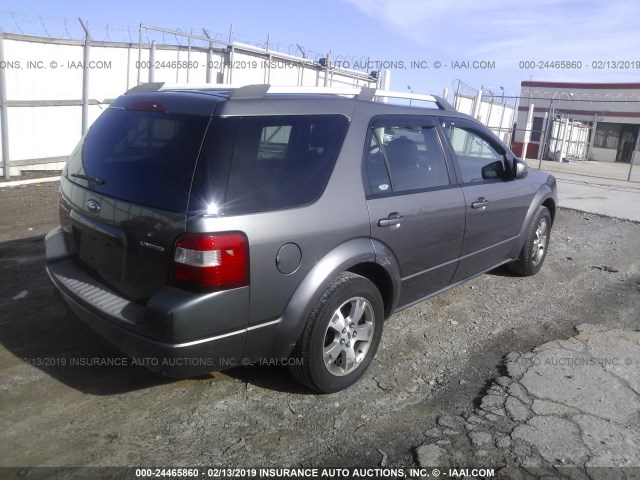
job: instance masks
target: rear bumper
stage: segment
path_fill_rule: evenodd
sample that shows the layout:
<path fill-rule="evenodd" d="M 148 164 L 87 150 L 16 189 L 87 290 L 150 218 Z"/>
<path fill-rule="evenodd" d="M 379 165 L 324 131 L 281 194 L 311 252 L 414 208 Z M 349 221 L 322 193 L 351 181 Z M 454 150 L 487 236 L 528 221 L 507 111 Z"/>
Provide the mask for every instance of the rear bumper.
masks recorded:
<path fill-rule="evenodd" d="M 125 299 L 92 278 L 74 262 L 72 258 L 61 253 L 64 249 L 64 231 L 59 228 L 49 233 L 45 239 L 47 254 L 47 272 L 52 282 L 71 309 L 79 318 L 121 350 L 135 359 L 135 363 L 167 376 L 181 378 L 193 376 L 244 364 L 242 357 L 247 333 L 246 314 L 242 320 L 243 311 L 248 308 L 248 293 L 247 289 L 219 293 L 226 296 L 213 294 L 197 296 L 169 287 L 150 299 L 146 306 Z M 227 309 L 211 309 L 223 302 Z M 240 316 L 230 319 L 229 311 Z"/>

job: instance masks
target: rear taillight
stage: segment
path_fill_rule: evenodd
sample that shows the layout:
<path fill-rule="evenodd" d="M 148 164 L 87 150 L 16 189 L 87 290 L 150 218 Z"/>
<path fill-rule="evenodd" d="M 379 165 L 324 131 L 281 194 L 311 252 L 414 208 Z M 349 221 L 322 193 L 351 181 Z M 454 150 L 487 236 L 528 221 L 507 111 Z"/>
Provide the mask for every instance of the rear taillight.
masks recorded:
<path fill-rule="evenodd" d="M 173 284 L 178 287 L 200 291 L 217 291 L 247 286 L 249 282 L 249 261 L 248 240 L 244 234 L 237 232 L 209 234 L 185 234 L 178 238 L 174 252 L 173 271 Z"/>

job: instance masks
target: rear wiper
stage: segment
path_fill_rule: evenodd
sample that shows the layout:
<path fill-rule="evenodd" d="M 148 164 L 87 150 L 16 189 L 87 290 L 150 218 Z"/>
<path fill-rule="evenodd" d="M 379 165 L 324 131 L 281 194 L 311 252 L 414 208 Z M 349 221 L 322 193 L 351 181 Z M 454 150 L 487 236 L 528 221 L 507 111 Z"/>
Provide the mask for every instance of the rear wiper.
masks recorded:
<path fill-rule="evenodd" d="M 93 177 L 81 174 L 72 174 L 69 176 L 76 178 L 84 179 L 85 180 L 94 182 L 99 185 L 101 185 L 105 183 L 103 179 L 95 177 Z"/>

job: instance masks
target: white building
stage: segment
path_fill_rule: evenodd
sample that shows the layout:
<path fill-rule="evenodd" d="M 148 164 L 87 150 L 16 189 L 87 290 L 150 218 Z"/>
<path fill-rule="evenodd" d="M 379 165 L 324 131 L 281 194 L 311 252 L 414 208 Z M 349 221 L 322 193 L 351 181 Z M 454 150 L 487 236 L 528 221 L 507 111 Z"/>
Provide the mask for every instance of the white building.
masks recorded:
<path fill-rule="evenodd" d="M 568 158 L 609 162 L 630 162 L 640 129 L 640 83 L 590 83 L 523 81 L 521 85 L 521 98 L 516 121 L 517 126 L 512 146 L 516 154 L 521 154 L 530 104 L 534 105 L 530 139 L 527 150 L 527 158 L 539 158 L 557 160 Z M 560 152 L 560 144 L 564 148 Z"/>

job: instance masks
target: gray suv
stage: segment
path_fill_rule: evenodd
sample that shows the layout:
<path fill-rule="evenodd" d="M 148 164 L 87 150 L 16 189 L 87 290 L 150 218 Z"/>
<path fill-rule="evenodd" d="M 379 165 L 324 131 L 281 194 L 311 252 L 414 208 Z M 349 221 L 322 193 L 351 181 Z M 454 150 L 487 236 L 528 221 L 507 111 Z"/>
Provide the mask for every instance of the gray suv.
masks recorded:
<path fill-rule="evenodd" d="M 534 275 L 544 263 L 557 202 L 555 177 L 526 167 L 493 133 L 471 117 L 458 113 L 442 98 L 405 94 L 434 109 L 378 101 L 398 94 L 373 90 L 279 89 L 267 86 L 182 88 L 147 83 L 120 96 L 96 121 L 73 152 L 62 174 L 60 188 L 60 226 L 46 236 L 47 272 L 71 310 L 103 336 L 146 367 L 172 377 L 185 377 L 256 362 L 286 363 L 297 380 L 321 392 L 335 392 L 354 384 L 363 374 L 377 351 L 385 320 L 394 313 L 505 263 L 519 275 Z"/>

